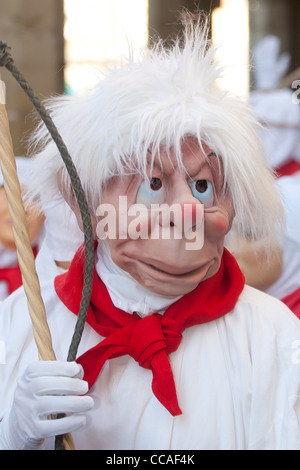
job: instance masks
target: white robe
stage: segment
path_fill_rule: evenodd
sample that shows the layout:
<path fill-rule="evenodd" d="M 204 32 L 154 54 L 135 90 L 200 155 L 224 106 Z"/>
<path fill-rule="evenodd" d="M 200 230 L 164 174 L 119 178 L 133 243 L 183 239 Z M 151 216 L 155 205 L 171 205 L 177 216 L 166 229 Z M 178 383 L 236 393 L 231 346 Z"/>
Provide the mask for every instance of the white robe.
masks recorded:
<path fill-rule="evenodd" d="M 300 288 L 300 200 L 300 172 L 297 172 L 296 174 L 279 178 L 277 182 L 278 188 L 281 194 L 282 201 L 284 206 L 286 221 L 285 233 L 280 241 L 282 249 L 283 261 L 282 273 L 276 282 L 266 290 L 267 293 L 281 299 Z"/>
<path fill-rule="evenodd" d="M 87 415 L 87 423 L 83 429 L 73 433 L 76 449 L 136 450 L 243 449 L 300 449 L 300 322 L 279 300 L 246 286 L 232 312 L 215 321 L 186 329 L 183 334 L 183 339 L 177 351 L 170 356 L 180 406 L 183 414 L 174 418 L 158 401 L 151 390 L 152 372 L 141 367 L 128 355 L 107 361 L 90 393 L 94 399 L 94 407 Z M 2 347 L 2 361 L 0 365 L 0 419 L 9 406 L 18 375 L 23 372 L 28 363 L 38 358 L 23 288 L 20 288 L 3 303 L 0 312 L 0 343 Z M 43 284 L 42 291 L 57 359 L 66 359 L 77 317 L 63 305 L 54 292 L 53 281 Z M 79 355 L 99 342 L 100 338 L 90 326 L 86 325 L 78 351 Z M 50 438 L 46 448 L 53 448 L 54 439 Z M 3 354 L 5 345 L 6 358 Z"/>

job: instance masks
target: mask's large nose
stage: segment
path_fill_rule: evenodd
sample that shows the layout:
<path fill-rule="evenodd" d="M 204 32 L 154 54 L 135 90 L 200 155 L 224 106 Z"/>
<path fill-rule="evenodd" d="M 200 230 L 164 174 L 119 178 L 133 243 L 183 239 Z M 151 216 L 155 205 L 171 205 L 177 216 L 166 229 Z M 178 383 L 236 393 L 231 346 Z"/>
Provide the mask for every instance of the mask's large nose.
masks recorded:
<path fill-rule="evenodd" d="M 169 200 L 165 207 L 161 212 L 159 218 L 159 223 L 164 233 L 170 232 L 172 238 L 190 240 L 196 240 L 197 242 L 192 249 L 198 249 L 202 247 L 204 230 L 204 211 L 203 206 L 193 195 L 185 177 L 177 179 L 176 184 L 173 185 Z"/>
<path fill-rule="evenodd" d="M 168 202 L 170 207 L 175 209 L 171 211 L 170 218 L 170 223 L 175 226 L 179 224 L 188 231 L 197 226 L 203 218 L 203 207 L 199 200 L 195 198 L 187 181 L 184 173 L 179 172 L 174 175 L 174 179 L 170 193 Z"/>
<path fill-rule="evenodd" d="M 175 203 L 171 206 L 166 206 L 165 210 L 162 210 L 159 216 L 160 217 L 159 224 L 160 224 L 163 238 L 185 240 L 185 248 L 188 250 L 198 250 L 202 248 L 204 241 L 204 212 L 203 205 L 198 202 L 190 202 Z"/>

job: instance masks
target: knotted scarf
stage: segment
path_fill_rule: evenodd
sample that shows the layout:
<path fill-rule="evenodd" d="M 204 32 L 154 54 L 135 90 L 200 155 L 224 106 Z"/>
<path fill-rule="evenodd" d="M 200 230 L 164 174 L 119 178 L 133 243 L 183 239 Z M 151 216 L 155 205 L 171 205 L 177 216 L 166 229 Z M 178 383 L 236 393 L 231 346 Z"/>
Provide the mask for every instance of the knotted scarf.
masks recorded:
<path fill-rule="evenodd" d="M 225 248 L 219 270 L 214 276 L 200 283 L 196 289 L 185 295 L 166 309 L 163 314 L 155 313 L 143 318 L 139 317 L 137 313 L 129 314 L 115 307 L 104 284 L 94 270 L 91 300 L 86 319 L 87 323 L 102 337 L 99 343 L 79 357 L 76 361 L 82 365 L 84 370 L 84 378 L 88 383 L 90 387 L 94 384 L 105 362 L 110 359 L 124 355 L 129 355 L 137 361 L 141 367 L 151 370 L 153 375 L 152 386 L 153 392 L 157 398 L 169 411 L 174 416 L 181 414 L 177 399 L 175 384 L 171 367 L 168 356 L 178 348 L 185 328 L 215 320 L 228 313 L 233 309 L 244 286 L 245 281 L 244 277 L 232 255 Z M 67 272 L 55 278 L 54 284 L 57 295 L 70 311 L 77 315 L 79 308 L 83 284 L 84 262 L 83 251 L 79 248 Z"/>

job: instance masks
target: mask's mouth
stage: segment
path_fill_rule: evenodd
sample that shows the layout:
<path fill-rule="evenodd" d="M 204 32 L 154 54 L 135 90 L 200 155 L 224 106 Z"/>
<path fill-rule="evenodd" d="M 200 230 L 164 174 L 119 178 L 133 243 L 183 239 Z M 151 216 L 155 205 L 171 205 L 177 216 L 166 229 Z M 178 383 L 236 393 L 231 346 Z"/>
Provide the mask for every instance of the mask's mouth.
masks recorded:
<path fill-rule="evenodd" d="M 176 278 L 182 278 L 182 279 L 196 275 L 201 272 L 206 271 L 211 267 L 214 262 L 215 261 L 211 260 L 201 265 L 191 269 L 190 267 L 184 266 L 180 267 L 176 266 L 164 265 L 163 263 L 155 262 L 155 264 L 152 262 L 139 259 L 135 261 L 141 266 L 141 267 L 147 271 L 155 273 L 158 275 L 166 276 Z"/>

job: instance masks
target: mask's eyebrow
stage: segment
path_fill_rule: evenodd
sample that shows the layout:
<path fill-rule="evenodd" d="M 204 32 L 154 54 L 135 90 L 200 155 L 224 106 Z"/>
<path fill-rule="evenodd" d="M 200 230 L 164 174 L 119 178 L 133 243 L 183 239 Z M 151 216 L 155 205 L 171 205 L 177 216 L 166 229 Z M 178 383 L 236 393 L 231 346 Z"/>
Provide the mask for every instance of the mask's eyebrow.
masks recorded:
<path fill-rule="evenodd" d="M 208 158 L 212 156 L 213 156 L 217 157 L 216 153 L 212 151 L 213 152 L 210 152 L 207 156 Z M 152 153 L 150 149 L 148 147 L 147 151 L 151 156 L 152 154 Z"/>

